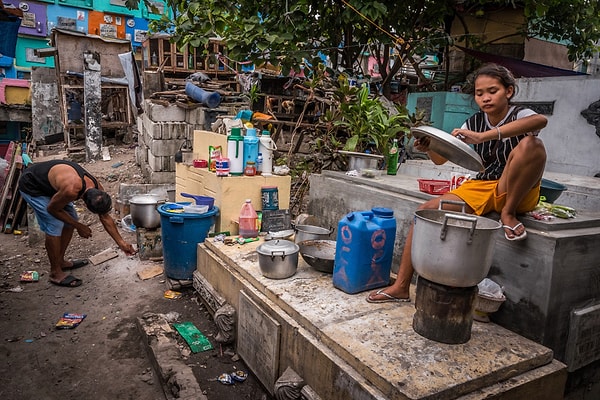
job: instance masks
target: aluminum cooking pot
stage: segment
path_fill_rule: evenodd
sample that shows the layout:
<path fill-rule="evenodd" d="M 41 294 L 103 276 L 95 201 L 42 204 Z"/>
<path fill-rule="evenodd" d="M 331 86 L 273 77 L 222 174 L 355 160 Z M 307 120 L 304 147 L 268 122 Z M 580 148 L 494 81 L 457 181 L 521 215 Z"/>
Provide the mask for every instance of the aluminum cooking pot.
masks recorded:
<path fill-rule="evenodd" d="M 436 283 L 454 287 L 468 287 L 476 285 L 487 276 L 491 265 L 495 241 L 494 235 L 502 227 L 499 222 L 487 218 L 464 213 L 464 202 L 441 201 L 439 210 L 419 210 L 415 212 L 413 235 L 411 249 L 413 267 L 419 276 Z M 459 204 L 463 205 L 463 213 L 441 210 L 443 203 Z"/>
<path fill-rule="evenodd" d="M 133 224 L 137 227 L 149 229 L 153 229 L 160 226 L 160 215 L 157 210 L 157 205 L 165 202 L 160 196 L 148 194 L 138 195 L 134 196 L 129 200 L 130 208 L 130 212 Z"/>
<path fill-rule="evenodd" d="M 259 267 L 263 276 L 273 279 L 285 279 L 295 274 L 298 266 L 298 260 L 299 246 L 292 241 L 284 240 L 270 240 L 258 246 L 257 251 L 259 255 Z"/>
<path fill-rule="evenodd" d="M 309 240 L 328 239 L 332 232 L 333 232 L 333 228 L 326 228 L 310 225 L 292 225 L 294 232 L 295 230 L 295 235 L 294 239 L 295 243 L 299 243 L 303 241 Z"/>

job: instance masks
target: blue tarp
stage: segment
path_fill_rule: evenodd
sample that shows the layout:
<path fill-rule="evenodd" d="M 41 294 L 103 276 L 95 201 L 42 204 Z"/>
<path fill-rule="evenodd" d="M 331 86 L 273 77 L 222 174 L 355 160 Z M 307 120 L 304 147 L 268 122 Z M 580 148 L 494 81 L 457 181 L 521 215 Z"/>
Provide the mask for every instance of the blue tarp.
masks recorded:
<path fill-rule="evenodd" d="M 3 38 L 0 41 L 0 56 L 5 56 L 14 58 L 15 54 L 18 31 L 20 26 L 21 20 L 20 18 L 12 16 L 3 16 L 0 20 L 0 38 Z"/>

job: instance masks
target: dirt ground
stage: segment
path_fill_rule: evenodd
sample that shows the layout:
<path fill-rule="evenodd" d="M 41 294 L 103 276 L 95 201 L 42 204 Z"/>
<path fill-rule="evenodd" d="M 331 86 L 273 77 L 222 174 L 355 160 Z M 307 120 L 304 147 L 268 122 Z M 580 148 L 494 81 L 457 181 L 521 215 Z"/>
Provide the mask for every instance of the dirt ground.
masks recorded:
<path fill-rule="evenodd" d="M 83 239 L 75 235 L 67 252 L 67 259 L 87 258 L 110 248 L 118 250 L 118 257 L 97 265 L 90 264 L 72 273 L 84 282 L 79 288 L 58 287 L 48 282 L 49 265 L 42 240 L 30 246 L 26 226 L 21 235 L 3 234 L 0 238 L 0 399 L 135 399 L 156 400 L 165 398 L 161 385 L 153 369 L 135 320 L 145 313 L 177 313 L 179 322 L 191 321 L 211 342 L 216 349 L 192 354 L 182 338 L 179 344 L 182 358 L 192 369 L 208 400 L 243 399 L 270 400 L 265 390 L 236 354 L 234 346 L 222 347 L 214 340 L 217 328 L 193 288 L 181 290 L 182 297 L 175 299 L 164 298 L 167 287 L 163 274 L 143 281 L 137 273 L 148 266 L 149 261 L 141 261 L 137 255 L 130 257 L 121 252 L 102 227 L 97 218 L 80 204 L 76 204 L 81 219 L 91 224 L 93 235 L 91 239 Z M 134 148 L 126 146 L 115 146 L 110 148 L 111 160 L 81 164 L 97 177 L 114 199 L 120 183 L 143 183 L 142 176 L 134 160 Z M 75 329 L 57 329 L 55 325 L 64 312 L 86 314 L 86 318 Z M 226 386 L 217 380 L 219 375 L 242 369 L 250 374 L 246 381 Z M 19 282 L 20 274 L 28 270 L 39 271 L 39 282 L 25 283 Z M 125 239 L 136 245 L 136 234 L 120 230 Z M 51 158 L 64 158 L 66 154 L 62 153 Z M 118 221 L 120 216 L 113 214 Z"/>

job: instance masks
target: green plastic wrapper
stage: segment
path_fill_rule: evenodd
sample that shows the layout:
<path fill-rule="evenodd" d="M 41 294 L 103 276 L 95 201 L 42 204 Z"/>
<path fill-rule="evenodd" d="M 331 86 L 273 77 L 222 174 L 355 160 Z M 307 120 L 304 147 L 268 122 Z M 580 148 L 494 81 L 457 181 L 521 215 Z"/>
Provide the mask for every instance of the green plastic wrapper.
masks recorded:
<path fill-rule="evenodd" d="M 213 349 L 213 347 L 209 340 L 197 329 L 193 323 L 189 322 L 184 322 L 182 323 L 174 323 L 173 326 L 184 339 L 190 347 L 193 353 L 201 352 Z"/>

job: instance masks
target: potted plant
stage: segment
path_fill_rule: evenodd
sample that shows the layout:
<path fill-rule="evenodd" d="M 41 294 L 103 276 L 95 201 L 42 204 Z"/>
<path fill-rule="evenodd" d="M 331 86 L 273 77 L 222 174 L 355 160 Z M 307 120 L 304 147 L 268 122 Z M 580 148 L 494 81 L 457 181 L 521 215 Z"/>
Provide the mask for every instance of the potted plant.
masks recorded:
<path fill-rule="evenodd" d="M 410 132 L 411 120 L 405 107 L 398 105 L 386 105 L 381 100 L 371 97 L 369 88 L 366 84 L 360 88 L 349 86 L 346 81 L 342 81 L 341 85 L 334 95 L 339 104 L 337 114 L 333 119 L 333 125 L 342 128 L 348 136 L 341 151 L 351 158 L 349 164 L 353 164 L 352 158 L 375 158 L 378 162 L 377 168 L 381 169 L 384 165 L 382 161 L 387 155 L 394 137 L 402 144 Z M 366 164 L 362 161 L 354 164 Z M 372 161 L 368 164 L 373 165 Z"/>

